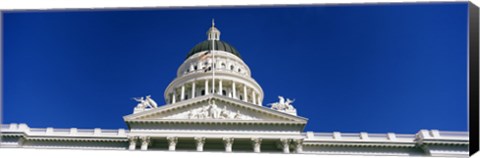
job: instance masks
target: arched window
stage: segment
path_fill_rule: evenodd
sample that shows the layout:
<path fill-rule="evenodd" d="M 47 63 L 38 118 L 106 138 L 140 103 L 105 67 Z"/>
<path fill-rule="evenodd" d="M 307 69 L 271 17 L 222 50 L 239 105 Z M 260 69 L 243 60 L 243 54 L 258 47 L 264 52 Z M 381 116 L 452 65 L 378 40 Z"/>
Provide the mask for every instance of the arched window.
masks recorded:
<path fill-rule="evenodd" d="M 205 95 L 205 90 L 202 90 L 201 93 L 202 96 Z"/>
<path fill-rule="evenodd" d="M 226 90 L 222 90 L 222 95 L 226 96 L 227 94 Z"/>
<path fill-rule="evenodd" d="M 239 97 L 240 100 L 243 100 L 243 96 L 241 94 Z"/>
<path fill-rule="evenodd" d="M 194 69 L 195 70 L 197 70 L 197 66 L 195 64 Z"/>
<path fill-rule="evenodd" d="M 234 66 L 232 64 L 230 67 L 231 70 L 234 70 Z"/>

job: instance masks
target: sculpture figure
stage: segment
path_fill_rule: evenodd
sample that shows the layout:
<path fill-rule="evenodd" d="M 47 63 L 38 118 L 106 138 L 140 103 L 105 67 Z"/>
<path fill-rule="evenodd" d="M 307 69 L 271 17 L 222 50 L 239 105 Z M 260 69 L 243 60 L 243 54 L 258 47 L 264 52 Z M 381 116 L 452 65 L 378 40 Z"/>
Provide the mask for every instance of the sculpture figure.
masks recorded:
<path fill-rule="evenodd" d="M 209 110 L 208 112 L 209 107 L 207 106 L 203 106 L 202 109 L 199 114 L 199 117 L 203 119 L 206 118 L 208 118 L 209 114 Z"/>
<path fill-rule="evenodd" d="M 151 97 L 151 95 L 147 95 L 145 100 L 147 101 L 149 105 L 150 105 L 154 108 L 157 108 L 158 105 L 157 104 Z"/>
<path fill-rule="evenodd" d="M 210 106 L 209 113 L 210 111 L 210 117 L 213 118 L 219 118 L 221 110 L 222 109 L 219 109 L 215 103 L 215 101 L 213 100 L 211 105 Z"/>
<path fill-rule="evenodd" d="M 285 104 L 285 100 L 283 96 L 278 96 L 279 100 L 279 102 L 277 102 L 281 105 L 284 105 Z"/>
<path fill-rule="evenodd" d="M 138 108 L 145 108 L 149 106 L 148 102 L 143 98 L 145 97 L 136 98 L 134 97 L 133 99 L 138 102 L 139 102 L 137 105 Z"/>
<path fill-rule="evenodd" d="M 132 99 L 140 103 L 137 104 L 138 109 L 139 108 L 143 108 L 143 109 L 148 107 L 149 108 L 157 108 L 158 106 L 156 102 L 151 98 L 151 95 L 147 95 L 144 99 L 144 97 L 135 97 Z"/>
<path fill-rule="evenodd" d="M 234 117 L 234 119 L 241 119 L 241 115 L 239 110 L 237 110 L 237 112 Z"/>
<path fill-rule="evenodd" d="M 244 115 L 243 116 L 238 109 L 237 112 L 234 112 L 227 110 L 227 106 L 223 106 L 223 108 L 219 108 L 215 103 L 216 102 L 212 100 L 209 105 L 205 105 L 200 108 L 191 110 L 186 113 L 186 117 L 189 119 L 246 119 Z"/>
<path fill-rule="evenodd" d="M 271 109 L 283 111 L 288 110 L 294 110 L 294 107 L 290 104 L 292 103 L 296 100 L 292 100 L 287 98 L 285 102 L 285 98 L 282 96 L 278 96 L 279 100 L 279 101 L 275 103 L 271 103 L 267 105 L 271 105 Z"/>
<path fill-rule="evenodd" d="M 223 106 L 225 107 L 221 110 L 220 115 L 221 118 L 229 118 L 229 113 L 226 108 L 226 106 Z"/>
<path fill-rule="evenodd" d="M 197 117 L 197 114 L 194 114 L 193 110 L 191 111 L 189 111 L 188 116 L 189 119 L 194 119 L 192 118 Z"/>
<path fill-rule="evenodd" d="M 290 104 L 292 103 L 296 100 L 294 99 L 295 100 L 291 100 L 287 98 L 287 102 L 286 100 L 285 105 L 286 107 L 284 108 L 289 109 L 294 109 L 292 105 Z"/>

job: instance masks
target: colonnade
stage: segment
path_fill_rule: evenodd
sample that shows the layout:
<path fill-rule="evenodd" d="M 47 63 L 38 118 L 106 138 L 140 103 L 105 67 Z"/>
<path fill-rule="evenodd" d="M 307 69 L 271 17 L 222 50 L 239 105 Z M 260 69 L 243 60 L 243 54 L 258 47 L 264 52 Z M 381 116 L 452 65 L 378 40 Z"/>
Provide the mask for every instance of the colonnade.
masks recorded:
<path fill-rule="evenodd" d="M 215 84 L 213 84 L 211 79 L 205 79 L 203 80 L 198 80 L 187 83 L 173 89 L 173 91 L 168 94 L 168 103 L 173 104 L 177 102 L 194 98 L 198 96 L 208 95 L 214 93 L 236 99 L 243 100 L 243 101 L 258 105 L 261 105 L 262 101 L 257 91 L 253 88 L 245 84 L 229 80 L 225 80 L 217 79 L 215 80 Z M 215 86 L 215 91 L 213 91 L 213 86 Z"/>
<path fill-rule="evenodd" d="M 294 153 L 303 153 L 303 139 L 279 138 L 278 141 L 279 144 L 283 153 L 290 153 L 292 148 Z M 133 136 L 129 138 L 129 150 L 136 150 L 138 141 L 140 144 L 140 150 L 148 150 L 149 145 L 151 145 L 151 138 L 147 136 L 141 136 L 139 137 Z M 263 138 L 255 137 L 250 138 L 252 147 L 252 151 L 256 153 L 261 153 L 262 139 Z M 236 138 L 230 137 L 223 137 L 222 140 L 224 147 L 225 152 L 232 152 L 234 143 Z M 207 138 L 203 137 L 194 137 L 193 139 L 196 147 L 196 151 L 204 151 L 204 146 Z M 166 138 L 168 145 L 168 151 L 175 151 L 178 141 L 178 137 L 170 136 Z M 161 138 L 155 138 L 158 139 L 163 139 Z"/>

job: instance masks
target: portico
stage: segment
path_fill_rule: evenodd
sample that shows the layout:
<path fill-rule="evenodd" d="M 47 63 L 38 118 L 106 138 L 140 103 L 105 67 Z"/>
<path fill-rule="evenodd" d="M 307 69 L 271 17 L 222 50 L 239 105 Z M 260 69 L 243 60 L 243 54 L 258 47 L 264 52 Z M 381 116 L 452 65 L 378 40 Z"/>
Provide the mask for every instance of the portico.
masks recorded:
<path fill-rule="evenodd" d="M 302 142 L 304 139 L 286 138 L 276 138 L 242 137 L 238 138 L 230 137 L 204 137 L 200 136 L 194 137 L 177 137 L 173 136 L 163 137 L 153 137 L 145 136 L 143 137 L 138 137 L 129 142 L 129 150 L 148 150 L 189 151 L 196 151 L 200 152 L 207 151 L 239 152 L 255 152 L 259 153 L 263 151 L 271 153 L 273 152 L 282 153 L 301 153 L 301 146 L 304 144 L 293 143 L 296 142 Z M 141 143 L 140 147 L 136 144 L 137 141 Z"/>

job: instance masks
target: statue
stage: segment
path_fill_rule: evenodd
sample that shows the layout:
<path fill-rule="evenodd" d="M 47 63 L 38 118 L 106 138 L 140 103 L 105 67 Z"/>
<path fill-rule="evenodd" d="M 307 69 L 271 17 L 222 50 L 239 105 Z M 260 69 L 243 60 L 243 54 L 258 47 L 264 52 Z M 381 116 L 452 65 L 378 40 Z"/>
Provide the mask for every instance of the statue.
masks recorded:
<path fill-rule="evenodd" d="M 221 110 L 222 109 L 219 109 L 215 103 L 215 101 L 213 100 L 211 105 L 210 106 L 209 113 L 210 113 L 209 117 L 212 118 L 216 119 L 219 118 Z"/>
<path fill-rule="evenodd" d="M 285 100 L 283 96 L 278 96 L 279 100 L 279 101 L 275 103 L 271 103 L 267 105 L 271 105 L 271 109 L 280 110 L 284 109 L 285 104 Z"/>
<path fill-rule="evenodd" d="M 237 110 L 236 114 L 234 116 L 235 119 L 241 119 L 241 115 L 239 110 Z"/>
<path fill-rule="evenodd" d="M 226 108 L 226 106 L 223 106 L 225 107 L 221 110 L 220 115 L 220 117 L 226 119 L 226 118 L 230 118 L 229 113 Z"/>
<path fill-rule="evenodd" d="M 189 119 L 193 119 L 196 115 L 196 113 L 195 115 L 193 111 L 189 111 L 188 116 Z"/>
<path fill-rule="evenodd" d="M 199 118 L 203 118 L 201 119 L 205 118 L 208 118 L 209 114 L 209 110 L 208 112 L 209 107 L 207 106 L 203 106 L 202 109 L 199 114 Z"/>
<path fill-rule="evenodd" d="M 144 101 L 144 97 L 136 98 L 134 97 L 133 99 L 138 102 L 139 102 L 137 105 L 138 108 L 144 108 L 148 107 L 148 103 L 145 99 Z"/>
<path fill-rule="evenodd" d="M 291 100 L 287 98 L 287 101 L 285 103 L 287 109 L 294 109 L 292 105 L 290 104 L 292 103 L 296 100 L 294 99 L 295 100 Z"/>
<path fill-rule="evenodd" d="M 150 105 L 155 108 L 159 107 L 158 106 L 156 102 L 151 98 L 151 95 L 147 95 L 146 98 L 146 100 L 149 104 Z"/>
<path fill-rule="evenodd" d="M 204 105 L 195 109 L 192 109 L 188 111 L 181 115 L 186 115 L 183 117 L 190 119 L 249 119 L 240 113 L 240 111 L 235 112 L 227 110 L 227 106 L 224 105 L 222 109 L 216 104 L 214 99 L 208 101 L 210 102 L 206 105 Z"/>
<path fill-rule="evenodd" d="M 134 100 L 140 103 L 137 104 L 137 108 L 141 108 L 144 109 L 148 107 L 149 108 L 157 108 L 158 106 L 156 102 L 151 98 L 151 95 L 149 95 L 145 97 L 145 100 L 144 97 L 137 97 L 131 98 Z"/>
<path fill-rule="evenodd" d="M 295 110 L 295 109 L 291 104 L 296 100 L 292 100 L 287 98 L 285 102 L 285 98 L 282 96 L 278 96 L 279 100 L 279 101 L 275 103 L 271 103 L 267 105 L 271 105 L 271 109 L 282 111 L 289 110 Z"/>
<path fill-rule="evenodd" d="M 285 100 L 283 96 L 278 96 L 279 100 L 278 104 L 279 102 L 279 104 L 284 105 L 285 104 Z"/>

